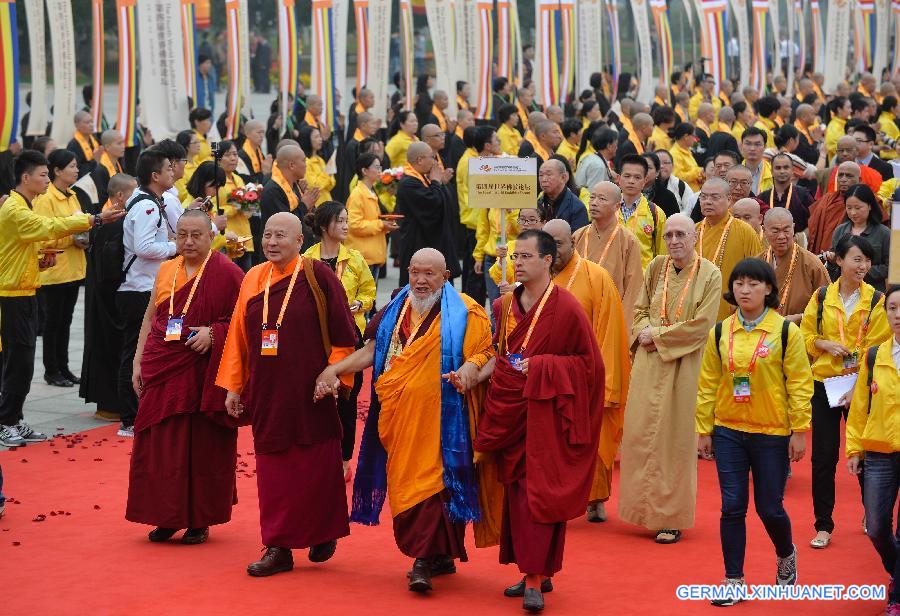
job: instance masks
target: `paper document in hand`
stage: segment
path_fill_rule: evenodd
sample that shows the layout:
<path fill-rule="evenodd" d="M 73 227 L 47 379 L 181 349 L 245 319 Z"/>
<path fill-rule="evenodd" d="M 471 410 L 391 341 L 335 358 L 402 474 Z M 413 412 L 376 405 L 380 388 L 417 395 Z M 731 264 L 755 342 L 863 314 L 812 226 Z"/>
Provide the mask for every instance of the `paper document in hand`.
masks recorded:
<path fill-rule="evenodd" d="M 858 373 L 854 373 L 824 379 L 824 384 L 829 404 L 831 408 L 842 406 L 839 402 L 842 397 L 847 393 L 847 401 L 852 397 L 852 391 L 855 385 L 857 379 Z"/>

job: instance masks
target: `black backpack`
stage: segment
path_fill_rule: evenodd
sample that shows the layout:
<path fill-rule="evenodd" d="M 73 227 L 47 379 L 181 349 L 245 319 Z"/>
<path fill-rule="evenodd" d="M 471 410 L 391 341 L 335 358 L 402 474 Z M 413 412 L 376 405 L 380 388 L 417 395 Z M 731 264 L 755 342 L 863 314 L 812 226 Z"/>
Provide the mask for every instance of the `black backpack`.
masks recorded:
<path fill-rule="evenodd" d="M 867 409 L 867 416 L 871 410 L 872 395 L 873 373 L 877 353 L 879 349 L 878 345 L 868 348 L 865 361 L 868 370 L 867 379 L 868 400 Z M 889 340 L 887 344 L 891 344 Z"/>
<path fill-rule="evenodd" d="M 824 308 L 824 302 L 827 294 L 828 284 L 819 288 L 816 293 L 817 302 L 816 325 L 816 330 L 818 334 L 822 335 L 822 324 Z M 877 290 L 875 290 L 872 297 L 867 318 L 867 323 L 871 318 L 872 313 L 880 300 L 884 294 Z"/>
<path fill-rule="evenodd" d="M 118 288 L 125 280 L 127 273 L 137 259 L 135 254 L 125 263 L 125 251 L 123 241 L 125 216 L 113 222 L 98 228 L 91 239 L 91 245 L 89 249 L 92 263 L 96 265 L 97 282 Z M 163 225 L 163 210 L 158 201 L 149 194 L 141 191 L 125 206 L 125 211 L 129 212 L 136 204 L 142 201 L 150 201 L 157 207 L 159 214 L 157 229 Z"/>
<path fill-rule="evenodd" d="M 784 362 L 786 350 L 788 342 L 789 328 L 790 322 L 785 319 L 783 322 L 781 331 L 782 363 Z M 718 321 L 715 326 L 715 340 L 717 352 L 721 361 L 721 353 L 720 344 L 722 333 L 722 321 Z"/>

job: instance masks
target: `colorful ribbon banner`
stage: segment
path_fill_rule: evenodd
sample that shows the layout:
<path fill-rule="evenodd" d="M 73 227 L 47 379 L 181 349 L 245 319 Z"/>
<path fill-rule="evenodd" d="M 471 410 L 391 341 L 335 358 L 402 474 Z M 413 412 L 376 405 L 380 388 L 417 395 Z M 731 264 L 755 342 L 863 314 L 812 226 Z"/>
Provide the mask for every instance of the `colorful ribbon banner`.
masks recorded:
<path fill-rule="evenodd" d="M 753 30 L 752 73 L 750 85 L 763 95 L 766 83 L 767 55 L 766 35 L 769 4 L 768 0 L 753 0 L 752 8 L 754 23 Z"/>
<path fill-rule="evenodd" d="M 497 67 L 498 75 L 507 78 L 511 83 L 515 82 L 518 42 L 514 37 L 514 21 L 510 7 L 510 0 L 497 0 L 497 23 L 498 31 L 497 54 Z"/>
<path fill-rule="evenodd" d="M 875 32 L 872 65 L 872 71 L 879 81 L 883 72 L 888 66 L 889 60 L 890 31 L 891 21 L 891 8 L 889 4 L 890 0 L 875 0 Z"/>
<path fill-rule="evenodd" d="M 631 7 L 638 44 L 638 74 L 639 80 L 638 89 L 635 95 L 638 100 L 646 101 L 653 99 L 653 54 L 647 6 L 644 0 L 630 0 Z"/>
<path fill-rule="evenodd" d="M 233 139 L 238 135 L 240 119 L 240 112 L 242 105 L 242 82 L 244 78 L 242 74 L 242 50 L 240 15 L 240 5 L 239 0 L 226 0 L 227 63 L 229 88 L 226 103 L 226 133 L 223 137 L 227 139 Z"/>
<path fill-rule="evenodd" d="M 414 58 L 414 38 L 412 15 L 412 8 L 410 0 L 399 0 L 400 42 L 401 74 L 405 82 L 404 101 L 404 108 L 412 111 L 414 103 L 414 68 L 413 64 Z"/>
<path fill-rule="evenodd" d="M 560 97 L 557 104 L 561 105 L 566 102 L 574 87 L 575 65 L 575 0 L 560 0 L 560 13 L 562 29 L 562 44 L 561 53 L 562 63 L 560 75 L 560 86 L 559 93 Z"/>
<path fill-rule="evenodd" d="M 480 26 L 479 72 L 477 86 L 477 96 L 475 112 L 476 119 L 483 120 L 489 120 L 492 116 L 492 91 L 493 45 L 493 0 L 481 1 L 476 5 Z"/>
<path fill-rule="evenodd" d="M 105 69 L 104 38 L 103 0 L 92 0 L 91 6 L 92 10 L 92 38 L 93 86 L 91 107 L 95 129 L 100 130 L 102 122 L 102 99 Z"/>
<path fill-rule="evenodd" d="M 333 5 L 331 0 L 312 0 L 312 23 L 313 27 L 312 40 L 313 65 L 311 78 L 313 91 L 321 97 L 323 108 L 322 114 L 318 120 L 330 127 L 335 127 L 335 89 L 334 39 L 333 20 Z"/>
<path fill-rule="evenodd" d="M 278 10 L 279 54 L 280 67 L 279 71 L 281 104 L 280 105 L 280 113 L 284 127 L 287 115 L 291 112 L 289 99 L 296 96 L 298 71 L 298 39 L 295 0 L 279 0 Z"/>
<path fill-rule="evenodd" d="M 703 8 L 709 43 L 710 72 L 714 78 L 717 91 L 720 84 L 726 78 L 726 54 L 725 47 L 727 39 L 726 14 L 726 0 L 703 0 Z"/>
<path fill-rule="evenodd" d="M 198 30 L 209 30 L 211 23 L 211 15 L 210 0 L 196 0 L 195 5 L 195 24 Z"/>
<path fill-rule="evenodd" d="M 366 81 L 366 87 L 373 92 L 375 103 L 372 112 L 375 117 L 384 118 L 387 112 L 388 86 L 390 82 L 389 69 L 389 44 L 391 36 L 391 22 L 392 0 L 369 0 L 368 29 L 369 34 L 367 55 L 368 59 L 368 67 Z"/>
<path fill-rule="evenodd" d="M 119 68 L 118 72 L 119 94 L 116 128 L 123 136 L 127 145 L 137 144 L 136 117 L 137 61 L 136 47 L 136 0 L 116 0 L 118 30 L 119 34 Z"/>
<path fill-rule="evenodd" d="M 612 80 L 611 89 L 612 100 L 615 101 L 617 97 L 617 93 L 619 77 L 621 70 L 621 52 L 619 30 L 619 24 L 617 0 L 605 0 L 606 9 L 608 17 L 610 40 L 610 72 Z"/>
<path fill-rule="evenodd" d="M 369 42 L 368 23 L 368 0 L 353 0 L 354 15 L 357 37 L 357 61 L 356 88 L 357 94 L 365 86 L 368 72 L 368 46 Z"/>
<path fill-rule="evenodd" d="M 861 72 L 870 70 L 873 64 L 873 54 L 875 43 L 876 26 L 874 22 L 875 18 L 875 4 L 873 0 L 857 0 L 856 4 L 854 42 L 856 68 Z"/>
<path fill-rule="evenodd" d="M 565 100 L 570 88 L 574 85 L 575 51 L 574 45 L 575 31 L 574 19 L 575 9 L 574 0 L 538 0 L 538 31 L 540 71 L 541 83 L 538 84 L 541 101 L 546 105 L 561 105 Z"/>
<path fill-rule="evenodd" d="M 0 93 L 0 151 L 8 150 L 11 143 L 16 142 L 16 129 L 18 125 L 19 62 L 18 45 L 18 38 L 15 0 L 0 0 L 0 83 L 3 87 Z"/>
<path fill-rule="evenodd" d="M 657 37 L 658 58 L 660 63 L 660 74 L 659 81 L 661 85 L 667 85 L 669 82 L 669 77 L 672 71 L 673 51 L 667 4 L 666 0 L 650 0 L 650 6 L 653 16 Z"/>
<path fill-rule="evenodd" d="M 812 24 L 811 26 L 812 38 L 812 54 L 813 68 L 814 72 L 822 72 L 824 69 L 824 29 L 821 10 L 819 0 L 810 0 L 810 12 Z"/>
<path fill-rule="evenodd" d="M 182 26 L 185 79 L 187 95 L 191 101 L 190 106 L 192 110 L 196 105 L 197 81 L 198 77 L 196 65 L 197 58 L 196 33 L 195 0 L 181 0 L 181 22 Z"/>
<path fill-rule="evenodd" d="M 892 0 L 892 12 L 894 28 L 894 48 L 892 68 L 892 75 L 895 76 L 900 73 L 900 44 L 897 43 L 900 42 L 900 0 Z"/>
<path fill-rule="evenodd" d="M 799 50 L 798 64 L 802 75 L 806 70 L 807 55 L 806 44 L 806 31 L 805 14 L 803 0 L 794 0 L 794 5 L 795 25 L 796 31 L 794 35 L 794 39 L 797 43 Z"/>

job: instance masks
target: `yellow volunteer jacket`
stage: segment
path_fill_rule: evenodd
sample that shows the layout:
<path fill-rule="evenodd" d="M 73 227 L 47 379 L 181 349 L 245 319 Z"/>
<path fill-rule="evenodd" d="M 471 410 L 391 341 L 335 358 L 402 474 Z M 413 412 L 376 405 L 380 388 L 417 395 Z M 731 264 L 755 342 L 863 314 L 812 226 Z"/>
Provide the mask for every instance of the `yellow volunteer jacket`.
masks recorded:
<path fill-rule="evenodd" d="M 74 232 L 86 231 L 91 228 L 91 217 L 86 214 L 79 214 L 66 217 L 50 218 L 35 213 L 24 197 L 15 191 L 11 191 L 10 195 L 0 208 L 0 296 L 32 296 L 39 285 L 39 269 L 38 265 L 40 242 L 60 239 Z"/>
<path fill-rule="evenodd" d="M 407 163 L 407 152 L 409 145 L 419 139 L 411 137 L 402 131 L 398 131 L 387 143 L 385 147 L 385 151 L 389 158 L 393 168 L 402 167 Z"/>
<path fill-rule="evenodd" d="M 868 386 L 869 372 L 865 360 L 861 359 L 860 372 L 854 389 L 846 427 L 846 457 L 861 454 L 866 451 L 873 451 L 881 453 L 892 453 L 900 450 L 900 375 L 892 357 L 893 339 L 889 339 L 878 347 L 872 374 L 872 387 Z M 871 407 L 869 404 L 871 391 Z"/>
<path fill-rule="evenodd" d="M 56 266 L 40 272 L 38 280 L 40 286 L 58 284 L 76 281 L 84 279 L 86 274 L 86 260 L 85 251 L 74 244 L 73 235 L 68 235 L 58 240 L 42 243 L 41 248 L 61 249 L 65 251 L 56 256 Z M 65 194 L 51 183 L 46 193 L 37 197 L 33 203 L 34 213 L 51 218 L 60 218 L 82 213 L 76 195 L 72 193 Z"/>
<path fill-rule="evenodd" d="M 468 160 L 474 156 L 477 156 L 477 152 L 471 148 L 467 148 L 458 162 L 455 175 L 460 216 L 461 223 L 471 230 L 476 230 L 478 217 L 478 210 L 474 210 L 468 207 Z"/>
<path fill-rule="evenodd" d="M 670 151 L 673 161 L 673 174 L 686 183 L 696 192 L 700 190 L 700 183 L 703 176 L 703 171 L 697 164 L 692 152 L 675 142 Z"/>
<path fill-rule="evenodd" d="M 699 434 L 710 435 L 716 425 L 744 432 L 784 436 L 809 430 L 812 412 L 813 381 L 802 335 L 797 325 L 789 324 L 787 343 L 782 363 L 781 331 L 784 318 L 771 308 L 753 331 L 747 332 L 733 314 L 722 321 L 722 331 L 717 352 L 714 328 L 709 334 L 701 366 L 696 417 L 696 429 Z M 728 362 L 730 330 L 734 323 L 734 353 L 735 376 L 746 376 L 751 358 L 762 333 L 766 332 L 762 350 L 750 375 L 750 401 L 745 403 L 734 402 L 733 381 Z"/>
<path fill-rule="evenodd" d="M 357 301 L 362 303 L 361 308 L 354 313 L 354 320 L 361 335 L 366 326 L 365 315 L 373 306 L 376 295 L 376 284 L 367 263 L 359 251 L 341 245 L 339 249 L 336 273 L 339 277 L 346 293 L 349 305 Z M 304 256 L 314 259 L 321 260 L 321 242 L 309 247 Z"/>
<path fill-rule="evenodd" d="M 893 114 L 889 112 L 882 112 L 878 119 L 880 131 L 884 133 L 887 138 L 896 141 L 900 136 L 900 129 L 897 125 Z M 896 154 L 894 148 L 887 148 L 879 153 L 880 157 L 885 160 L 890 160 L 896 158 Z"/>
<path fill-rule="evenodd" d="M 193 160 L 190 160 L 185 164 L 183 177 L 176 181 L 174 186 L 178 192 L 178 198 L 180 202 L 191 201 L 190 196 L 187 190 L 187 185 L 198 166 Z"/>
<path fill-rule="evenodd" d="M 688 109 L 688 111 L 691 123 L 695 121 L 697 116 L 697 112 L 700 104 L 704 102 L 702 93 L 698 90 L 690 99 Z M 710 102 L 713 106 L 717 117 L 717 115 L 722 106 L 722 100 L 717 96 L 712 96 Z"/>
<path fill-rule="evenodd" d="M 500 217 L 501 213 L 499 209 L 480 209 L 475 211 L 477 215 L 476 236 L 476 246 L 473 251 L 473 257 L 475 261 L 482 261 L 486 255 L 496 257 L 496 248 L 500 238 Z M 518 233 L 518 226 L 517 221 L 519 210 L 507 210 L 506 214 L 507 238 L 515 239 Z"/>
<path fill-rule="evenodd" d="M 778 129 L 775 122 L 760 116 L 754 125 L 756 127 L 766 132 L 766 143 L 765 147 L 770 149 L 775 148 L 774 134 Z"/>
<path fill-rule="evenodd" d="M 801 332 L 803 333 L 807 351 L 812 361 L 813 378 L 818 381 L 843 374 L 843 358 L 834 356 L 819 349 L 815 345 L 816 340 L 823 339 L 840 343 L 853 350 L 860 326 L 863 325 L 863 334 L 859 349 L 857 350 L 859 363 L 863 363 L 863 355 L 866 348 L 879 344 L 890 336 L 882 297 L 873 309 L 871 304 L 875 289 L 863 281 L 860 290 L 860 299 L 847 321 L 845 317 L 844 306 L 839 294 L 840 279 L 828 286 L 822 310 L 821 331 L 817 330 L 818 293 L 814 293 L 807 305 L 801 321 Z M 843 320 L 844 339 L 842 343 L 838 319 Z"/>
<path fill-rule="evenodd" d="M 512 284 L 515 280 L 514 264 L 512 260 L 511 256 L 515 250 L 515 240 L 512 240 L 507 243 L 506 270 L 506 282 Z M 501 261 L 497 260 L 490 268 L 488 273 L 491 279 L 498 285 L 500 284 L 502 277 Z"/>
<path fill-rule="evenodd" d="M 336 184 L 336 179 L 325 171 L 326 163 L 320 156 L 316 155 L 307 159 L 307 164 L 305 178 L 309 187 L 315 187 L 320 189 L 319 195 L 315 204 L 317 206 L 327 201 L 332 200 L 331 193 Z"/>
<path fill-rule="evenodd" d="M 380 209 L 377 195 L 362 182 L 358 182 L 349 196 L 346 206 L 348 211 L 349 233 L 345 241 L 346 246 L 360 252 L 369 265 L 381 265 L 386 263 L 387 253 L 383 221 L 379 219 Z"/>
<path fill-rule="evenodd" d="M 501 151 L 511 156 L 517 156 L 519 147 L 522 139 L 521 135 L 516 129 L 512 128 L 505 124 L 502 124 L 497 131 L 497 135 L 500 142 Z"/>
<path fill-rule="evenodd" d="M 847 120 L 834 116 L 826 127 L 825 138 L 825 143 L 827 151 L 827 160 L 831 161 L 836 154 L 837 141 L 846 134 L 846 126 Z"/>
<path fill-rule="evenodd" d="M 211 147 L 208 142 L 206 137 L 195 130 L 194 132 L 196 133 L 200 142 L 200 148 L 197 154 L 194 158 L 194 163 L 198 166 L 203 162 L 213 159 Z"/>
<path fill-rule="evenodd" d="M 226 228 L 240 237 L 247 237 L 252 235 L 249 220 L 249 215 L 238 206 L 230 202 L 230 196 L 233 190 L 241 187 L 245 184 L 242 178 L 236 173 L 232 173 L 230 177 L 226 177 L 226 184 L 219 188 L 219 200 L 227 220 Z M 245 245 L 245 252 L 253 252 L 253 243 L 248 241 Z"/>
<path fill-rule="evenodd" d="M 569 160 L 574 174 L 575 161 L 579 147 L 579 145 L 575 145 L 564 139 L 557 148 L 555 153 Z"/>
<path fill-rule="evenodd" d="M 730 132 L 735 139 L 740 146 L 742 139 L 743 132 L 748 128 L 739 121 L 735 120 Z"/>
<path fill-rule="evenodd" d="M 663 230 L 666 219 L 666 215 L 661 208 L 656 207 L 656 222 L 654 226 L 654 217 L 646 197 L 642 195 L 634 213 L 626 222 L 620 207 L 617 213 L 619 223 L 631 231 L 640 243 L 642 266 L 645 270 L 650 261 L 656 256 L 667 253 L 663 237 Z"/>

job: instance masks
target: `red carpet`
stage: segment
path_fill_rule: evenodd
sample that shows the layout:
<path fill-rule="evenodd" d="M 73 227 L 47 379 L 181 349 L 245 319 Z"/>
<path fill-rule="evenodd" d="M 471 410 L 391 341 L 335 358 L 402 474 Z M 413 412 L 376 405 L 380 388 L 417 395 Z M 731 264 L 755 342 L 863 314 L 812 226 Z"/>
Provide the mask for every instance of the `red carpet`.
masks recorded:
<path fill-rule="evenodd" d="M 244 567 L 260 555 L 260 546 L 252 438 L 247 428 L 240 435 L 239 501 L 230 524 L 213 528 L 207 545 L 150 544 L 145 537 L 150 528 L 124 521 L 130 443 L 116 437 L 114 427 L 103 428 L 0 454 L 8 500 L 6 517 L 0 520 L 0 558 L 4 596 L 0 603 L 3 614 L 271 614 L 275 612 L 329 614 L 369 613 L 380 614 L 521 614 L 521 600 L 503 598 L 501 590 L 520 577 L 515 567 L 497 565 L 497 549 L 469 550 L 471 562 L 460 565 L 458 575 L 437 578 L 432 595 L 420 596 L 407 592 L 405 574 L 411 562 L 395 549 L 388 515 L 383 515 L 381 527 L 352 526 L 352 536 L 340 542 L 334 559 L 323 565 L 311 565 L 303 552 L 295 551 L 295 571 L 265 579 L 248 578 Z M 617 521 L 614 495 L 608 506 L 610 522 L 591 525 L 582 520 L 570 523 L 564 569 L 554 581 L 557 590 L 546 596 L 547 614 L 627 614 L 718 613 L 705 602 L 682 602 L 675 598 L 675 587 L 687 583 L 718 583 L 724 575 L 718 536 L 719 494 L 713 463 L 700 462 L 697 526 L 675 546 L 657 546 L 646 532 Z M 837 532 L 830 549 L 813 552 L 807 545 L 813 535 L 808 454 L 789 481 L 786 506 L 793 519 L 801 583 L 884 584 L 888 579 L 860 526 L 861 512 L 858 486 L 841 464 L 838 469 Z M 731 614 L 879 614 L 884 603 L 876 602 L 764 602 L 739 604 Z M 749 583 L 774 583 L 774 551 L 754 513 L 749 513 L 746 575 Z"/>

